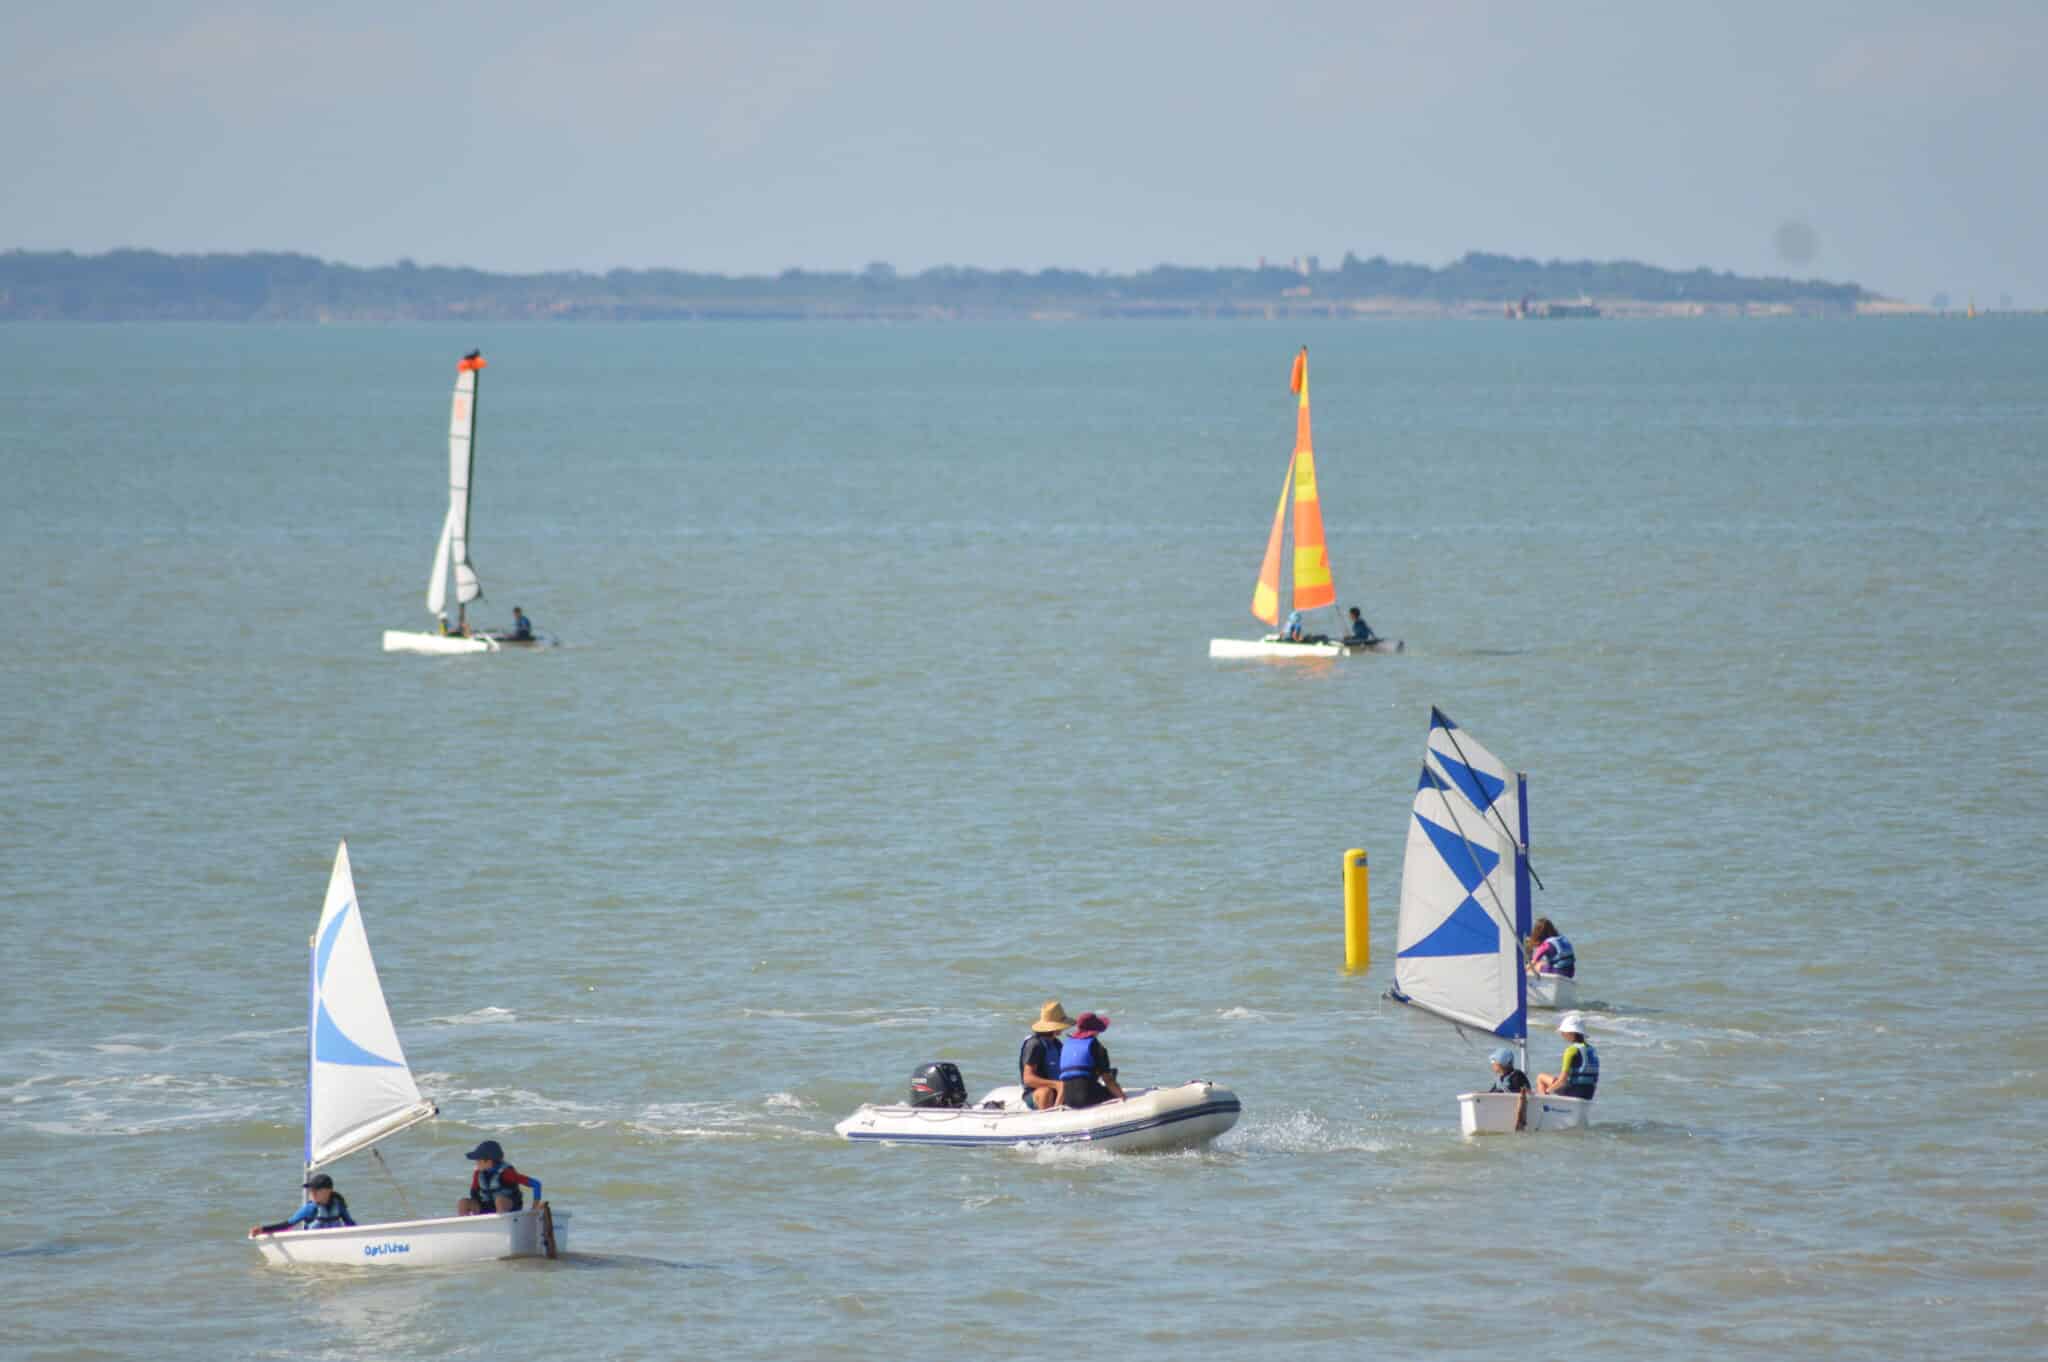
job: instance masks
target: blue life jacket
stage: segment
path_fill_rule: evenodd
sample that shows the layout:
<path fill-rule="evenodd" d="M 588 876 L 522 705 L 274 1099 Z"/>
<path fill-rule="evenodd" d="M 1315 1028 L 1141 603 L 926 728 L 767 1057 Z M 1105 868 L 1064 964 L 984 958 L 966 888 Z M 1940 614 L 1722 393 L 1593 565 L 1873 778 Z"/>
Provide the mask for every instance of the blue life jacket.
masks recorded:
<path fill-rule="evenodd" d="M 1539 972 L 1567 977 L 1575 977 L 1575 952 L 1567 938 L 1561 934 L 1550 937 L 1547 943 L 1551 948 L 1550 953 L 1539 963 Z"/>
<path fill-rule="evenodd" d="M 490 1170 L 477 1172 L 475 1176 L 475 1188 L 479 1212 L 494 1212 L 496 1208 L 496 1197 L 501 1193 L 510 1195 L 513 1200 L 512 1212 L 523 1210 L 523 1195 L 520 1185 L 504 1183 L 503 1173 L 515 1171 L 510 1164 L 494 1164 Z"/>
<path fill-rule="evenodd" d="M 1041 1046 L 1038 1068 L 1040 1077 L 1048 1080 L 1056 1078 L 1061 1067 L 1061 1042 L 1057 1033 L 1049 1035 L 1033 1033 L 1026 1038 L 1020 1048 L 1019 1061 L 1019 1076 L 1022 1083 L 1026 1065 L 1030 1059 L 1035 1045 Z"/>
<path fill-rule="evenodd" d="M 1058 1078 L 1063 1081 L 1079 1077 L 1094 1077 L 1095 1037 L 1084 1037 L 1070 1037 L 1064 1040 L 1061 1048 L 1058 1067 Z"/>
<path fill-rule="evenodd" d="M 339 1193 L 334 1193 L 324 1207 L 314 1200 L 307 1203 L 313 1207 L 314 1213 L 306 1228 L 315 1230 L 351 1226 L 355 1224 L 349 1214 L 345 1200 Z"/>
<path fill-rule="evenodd" d="M 1593 1098 L 1600 1075 L 1600 1061 L 1594 1048 L 1589 1041 L 1579 1041 L 1568 1046 L 1561 1062 L 1559 1096 Z"/>

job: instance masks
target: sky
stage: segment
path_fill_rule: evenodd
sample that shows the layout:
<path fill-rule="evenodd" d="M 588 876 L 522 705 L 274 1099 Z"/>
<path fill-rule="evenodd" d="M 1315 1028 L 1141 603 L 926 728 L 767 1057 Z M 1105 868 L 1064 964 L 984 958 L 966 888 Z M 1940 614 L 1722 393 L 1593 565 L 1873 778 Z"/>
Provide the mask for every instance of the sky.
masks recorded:
<path fill-rule="evenodd" d="M 596 0 L 584 7 L 519 0 L 363 0 L 325 7 L 202 0 L 76 0 L 5 6 L 0 32 L 0 249 L 291 250 L 367 266 L 408 259 L 510 271 L 667 267 L 730 273 L 947 265 L 1118 270 L 1356 254 L 1439 265 L 1469 251 L 1853 280 L 1892 298 L 2048 305 L 2048 3 L 1602 2 L 1237 3 L 827 4 Z"/>

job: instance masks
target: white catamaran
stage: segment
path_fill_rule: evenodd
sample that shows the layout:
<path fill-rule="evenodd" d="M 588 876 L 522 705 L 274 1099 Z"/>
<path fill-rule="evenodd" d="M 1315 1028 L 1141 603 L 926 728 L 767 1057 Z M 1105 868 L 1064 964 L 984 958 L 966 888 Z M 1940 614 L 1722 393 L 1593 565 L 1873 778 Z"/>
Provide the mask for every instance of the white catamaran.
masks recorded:
<path fill-rule="evenodd" d="M 1296 443 L 1283 484 L 1251 606 L 1253 616 L 1276 628 L 1280 625 L 1281 569 L 1289 503 L 1293 505 L 1292 610 L 1298 614 L 1336 605 L 1336 594 L 1326 545 L 1312 443 L 1307 351 L 1304 346 L 1295 358 L 1290 387 L 1298 398 Z M 1334 657 L 1363 652 L 1395 653 L 1404 650 L 1400 640 L 1307 634 L 1297 638 L 1276 632 L 1255 640 L 1212 638 L 1208 655 L 1213 659 Z"/>
<path fill-rule="evenodd" d="M 470 561 L 468 543 L 479 380 L 487 361 L 475 350 L 460 361 L 452 401 L 449 440 L 449 502 L 436 552 L 426 597 L 426 607 L 439 623 L 437 632 L 386 630 L 382 637 L 383 650 L 433 654 L 495 653 L 506 647 L 529 647 L 552 641 L 529 632 L 472 633 L 467 627 L 467 606 L 483 596 L 481 583 Z M 446 616 L 448 578 L 453 573 L 459 623 L 451 629 Z"/>
<path fill-rule="evenodd" d="M 1523 1071 L 1527 1072 L 1528 995 L 1524 944 L 1531 926 L 1526 777 L 1508 768 L 1434 707 L 1419 784 L 1414 798 L 1403 863 L 1394 986 L 1387 996 L 1455 1024 L 1513 1042 Z M 1460 1093 L 1461 1128 L 1466 1135 L 1513 1133 L 1519 1125 L 1530 1131 L 1567 1129 L 1587 1124 L 1591 1099 L 1539 1095 L 1532 1090 L 1524 1098 L 1511 1093 Z"/>
<path fill-rule="evenodd" d="M 345 842 L 338 850 L 317 931 L 311 941 L 307 1109 L 303 1168 L 306 1176 L 438 1115 L 437 1107 L 422 1097 L 399 1044 L 363 927 Z M 557 1220 L 545 1202 L 514 1212 L 258 1234 L 252 1240 L 268 1264 L 441 1265 L 528 1256 L 554 1257 L 566 1238 L 566 1214 Z"/>

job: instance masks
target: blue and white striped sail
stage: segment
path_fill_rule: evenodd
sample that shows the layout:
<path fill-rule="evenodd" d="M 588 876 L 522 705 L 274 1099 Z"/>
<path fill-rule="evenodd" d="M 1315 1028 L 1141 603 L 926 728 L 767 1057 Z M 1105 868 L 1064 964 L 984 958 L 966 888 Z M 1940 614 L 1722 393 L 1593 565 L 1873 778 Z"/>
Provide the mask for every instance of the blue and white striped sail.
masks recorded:
<path fill-rule="evenodd" d="M 1435 708 L 1412 811 L 1404 856 L 1393 997 L 1450 1021 L 1514 1040 L 1525 1039 L 1527 1008 L 1522 943 L 1528 929 L 1529 905 L 1523 782 Z"/>
<path fill-rule="evenodd" d="M 305 1165 L 308 1171 L 344 1157 L 436 1114 L 435 1106 L 423 1100 L 396 1036 L 364 930 L 345 842 L 338 851 L 318 928 L 312 940 Z"/>

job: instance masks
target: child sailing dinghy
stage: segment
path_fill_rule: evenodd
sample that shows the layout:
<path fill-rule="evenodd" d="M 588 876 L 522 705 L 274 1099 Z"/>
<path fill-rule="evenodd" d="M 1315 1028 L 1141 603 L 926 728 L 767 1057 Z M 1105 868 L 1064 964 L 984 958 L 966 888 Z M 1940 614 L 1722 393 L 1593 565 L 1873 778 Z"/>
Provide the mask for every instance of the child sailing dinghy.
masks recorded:
<path fill-rule="evenodd" d="M 956 1107 L 865 1104 L 834 1127 L 848 1141 L 960 1147 L 1017 1147 L 1080 1145 L 1119 1152 L 1152 1152 L 1198 1147 L 1220 1136 L 1236 1123 L 1242 1106 L 1234 1093 L 1204 1080 L 1169 1087 L 1126 1089 L 1127 1097 L 1080 1109 L 1036 1110 L 1026 1105 L 1022 1086 L 1010 1085 L 992 1090 L 977 1103 Z"/>
<path fill-rule="evenodd" d="M 1413 802 L 1403 862 L 1394 985 L 1386 996 L 1462 1027 L 1500 1037 L 1515 1044 L 1521 1070 L 1527 1072 L 1528 979 L 1523 945 L 1531 926 L 1526 775 L 1514 773 L 1434 707 L 1420 779 Z M 1514 1094 L 1468 1092 L 1459 1095 L 1461 1129 L 1467 1135 L 1513 1133 L 1525 1098 Z M 1525 1130 L 1566 1130 L 1587 1124 L 1591 1100 L 1538 1094 L 1526 1093 Z"/>
<path fill-rule="evenodd" d="M 427 610 L 442 626 L 435 632 L 388 630 L 382 636 L 383 651 L 443 655 L 498 652 L 505 648 L 529 648 L 553 641 L 540 636 L 518 637 L 509 633 L 447 633 L 446 609 L 448 576 L 454 575 L 458 613 L 466 619 L 467 605 L 483 596 L 480 581 L 469 558 L 468 541 L 478 394 L 480 373 L 487 363 L 478 351 L 461 359 L 451 405 L 449 506 L 443 522 L 426 597 Z"/>
<path fill-rule="evenodd" d="M 1251 613 L 1270 626 L 1279 627 L 1282 553 L 1290 496 L 1293 504 L 1292 611 L 1305 612 L 1336 605 L 1336 595 L 1327 550 L 1312 446 L 1307 351 L 1304 346 L 1295 359 L 1290 389 L 1298 395 L 1297 435 L 1252 601 Z M 1365 643 L 1318 634 L 1292 640 L 1277 632 L 1255 640 L 1212 638 L 1208 655 L 1213 659 L 1336 657 L 1356 652 L 1397 653 L 1405 648 L 1401 640 L 1374 639 Z"/>
<path fill-rule="evenodd" d="M 345 842 L 338 849 L 318 928 L 312 939 L 304 1177 L 436 1116 L 438 1108 L 422 1097 L 399 1044 L 367 942 Z M 371 1266 L 440 1266 L 515 1257 L 554 1256 L 566 1239 L 567 1215 L 555 1219 L 544 1201 L 517 1212 L 413 1220 L 325 1229 L 301 1229 L 254 1236 L 253 1241 L 267 1265 L 344 1264 Z"/>

